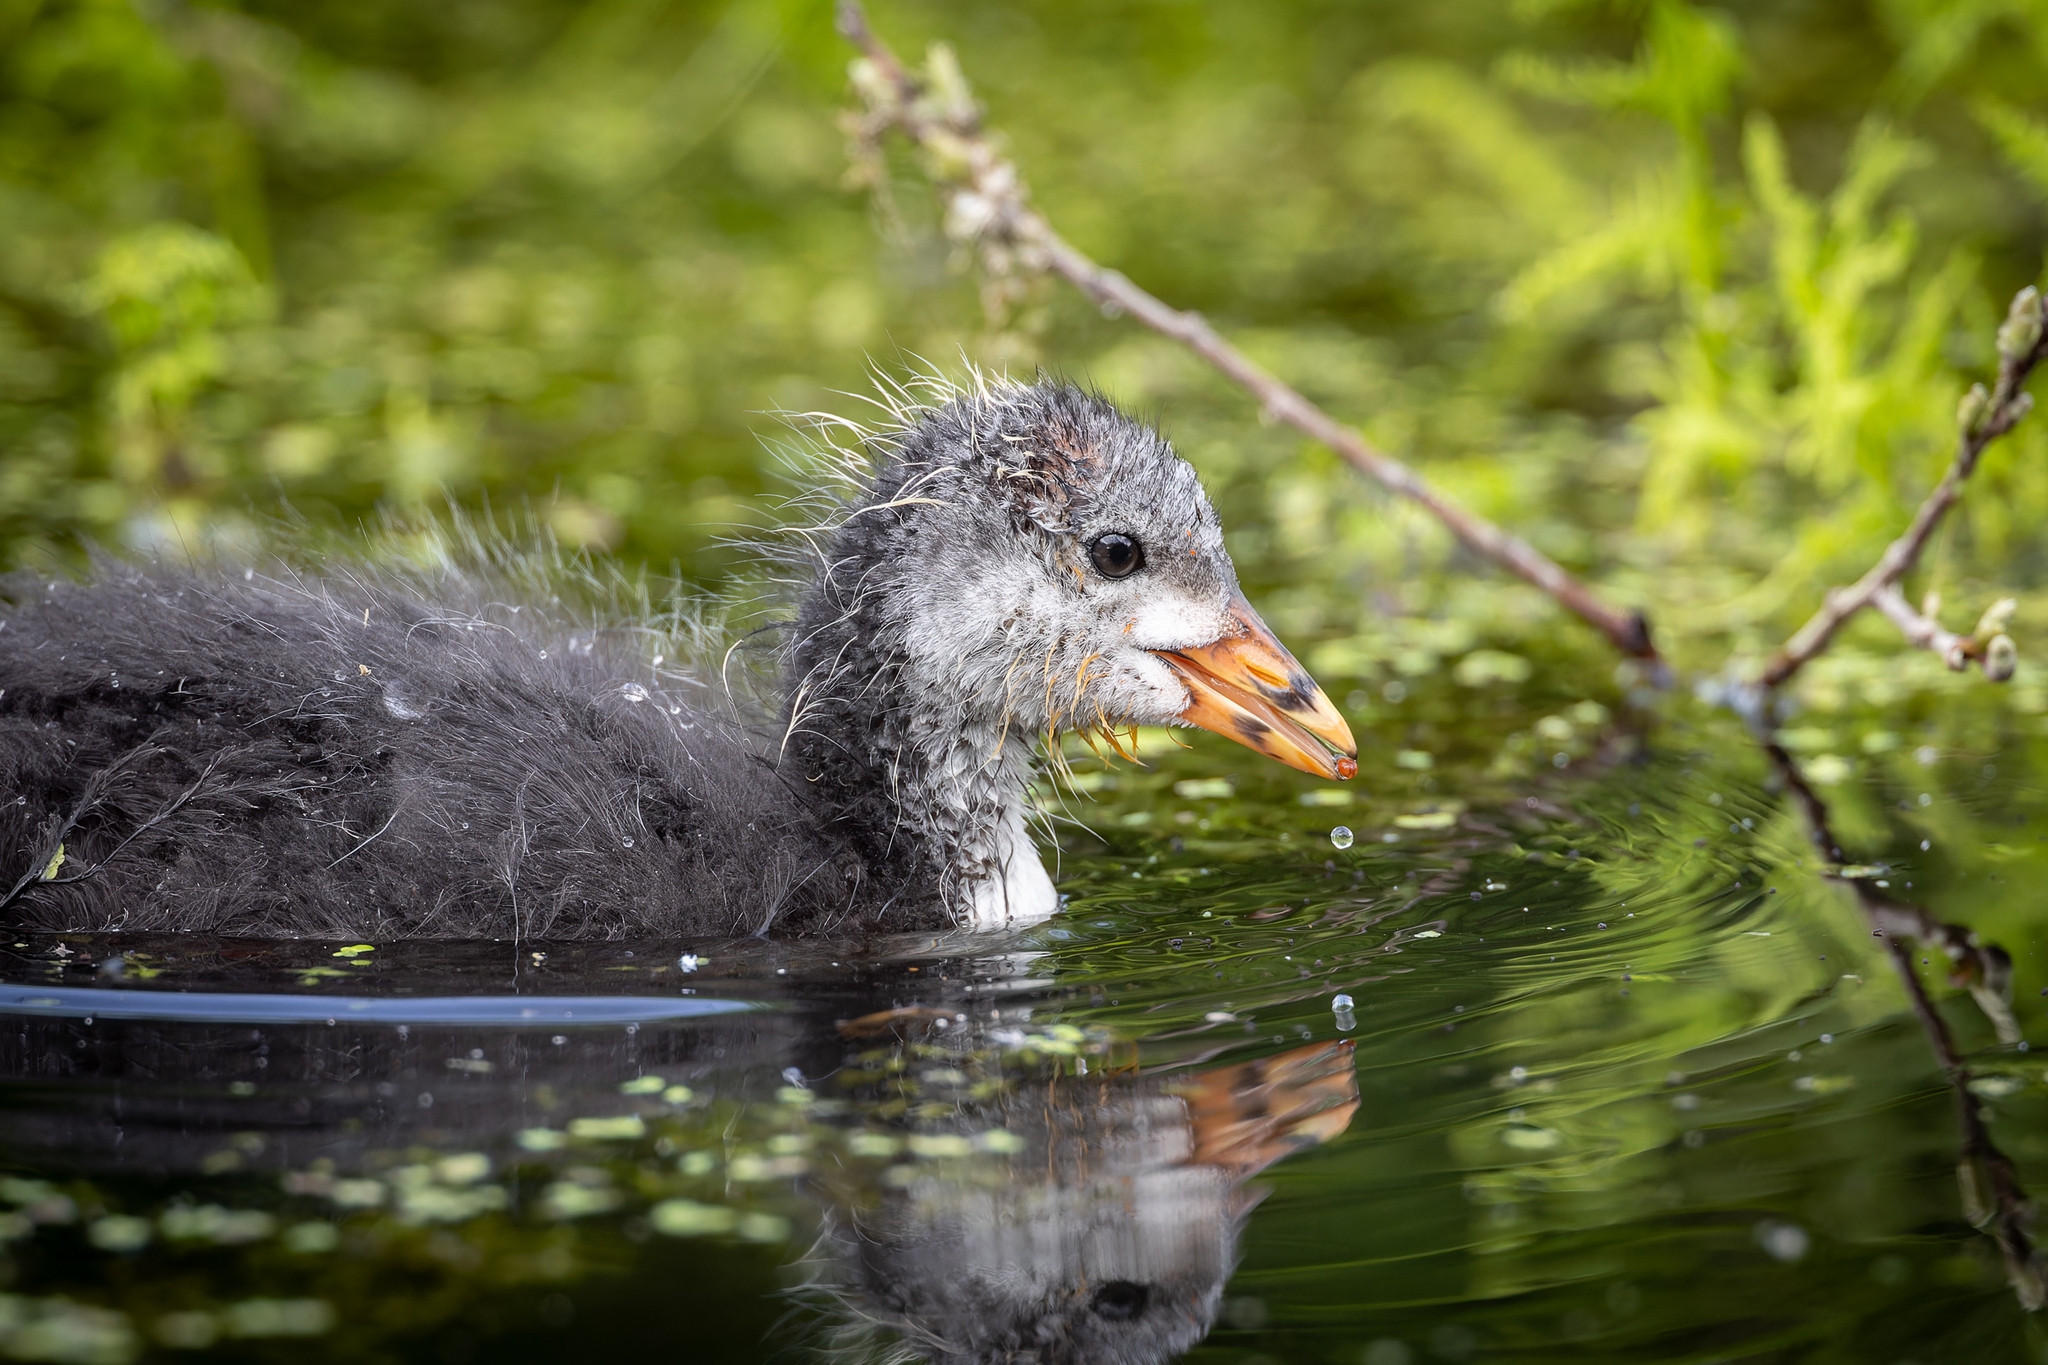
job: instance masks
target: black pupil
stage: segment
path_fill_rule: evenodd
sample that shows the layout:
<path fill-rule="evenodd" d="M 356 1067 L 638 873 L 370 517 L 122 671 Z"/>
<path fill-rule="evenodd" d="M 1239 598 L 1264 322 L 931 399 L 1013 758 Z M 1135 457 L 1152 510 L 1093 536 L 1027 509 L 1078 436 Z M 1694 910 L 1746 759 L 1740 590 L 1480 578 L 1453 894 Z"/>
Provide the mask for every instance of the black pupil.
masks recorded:
<path fill-rule="evenodd" d="M 1137 1318 L 1145 1311 L 1149 1296 L 1149 1289 L 1146 1285 L 1123 1281 L 1113 1281 L 1103 1286 L 1094 1296 L 1092 1308 L 1100 1316 L 1111 1321 L 1126 1321 Z"/>
<path fill-rule="evenodd" d="M 1091 547 L 1091 556 L 1096 569 L 1109 578 L 1125 577 L 1137 569 L 1143 559 L 1137 541 L 1122 533 L 1110 533 L 1096 538 Z"/>

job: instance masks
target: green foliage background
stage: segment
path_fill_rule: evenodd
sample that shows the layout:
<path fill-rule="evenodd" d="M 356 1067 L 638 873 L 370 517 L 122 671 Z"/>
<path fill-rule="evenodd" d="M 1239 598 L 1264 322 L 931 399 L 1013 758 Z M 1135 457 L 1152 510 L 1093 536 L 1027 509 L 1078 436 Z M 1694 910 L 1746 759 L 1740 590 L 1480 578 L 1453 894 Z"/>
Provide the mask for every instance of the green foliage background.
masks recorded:
<path fill-rule="evenodd" d="M 1442 670 L 1480 690 L 1570 670 L 1582 696 L 1611 664 L 1599 644 L 1530 591 L 1463 561 L 1441 532 L 1280 428 L 1170 345 L 1048 287 L 1004 319 L 987 317 L 906 159 L 887 219 L 842 185 L 843 49 L 824 3 L 472 0 L 437 5 L 3 0 L 0 43 L 0 560 L 252 539 L 283 502 L 320 524 L 354 525 L 386 506 L 533 505 L 562 539 L 713 584 L 734 567 L 716 536 L 762 515 L 778 411 L 860 410 L 868 365 L 1041 364 L 1087 378 L 1164 423 L 1218 494 L 1246 580 L 1316 667 L 1374 689 Z M 1053 221 L 1077 244 L 1173 302 L 1203 309 L 1260 359 L 1463 498 L 1651 615 L 1668 649 L 1695 669 L 1768 647 L 1889 538 L 1946 461 L 1956 395 L 1986 368 L 2002 300 L 2039 273 L 2048 177 L 2048 13 L 2022 0 L 1763 0 L 1714 9 L 1673 0 L 1235 3 L 880 3 L 873 19 L 908 54 L 950 40 Z M 2048 493 L 2043 437 L 2032 428 L 1995 450 L 1919 583 L 1947 594 L 1955 627 L 2007 590 L 2026 599 L 2015 633 L 2027 655 Z M 1951 685 L 1930 656 L 1906 658 L 1873 622 L 1807 686 L 1898 693 Z"/>

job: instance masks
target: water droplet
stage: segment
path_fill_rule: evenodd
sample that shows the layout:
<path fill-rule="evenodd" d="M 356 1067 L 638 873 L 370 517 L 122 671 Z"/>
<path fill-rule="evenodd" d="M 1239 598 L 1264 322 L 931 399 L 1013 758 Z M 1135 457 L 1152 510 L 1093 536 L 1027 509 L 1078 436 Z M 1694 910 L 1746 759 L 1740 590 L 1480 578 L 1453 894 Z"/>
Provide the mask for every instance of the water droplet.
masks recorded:
<path fill-rule="evenodd" d="M 634 848 L 634 839 L 630 836 L 625 836 L 622 840 L 623 846 L 627 848 Z"/>
<path fill-rule="evenodd" d="M 1331 1004 L 1332 1011 L 1348 1011 L 1354 1009 L 1354 999 L 1348 994 L 1340 993 L 1333 997 Z"/>
<path fill-rule="evenodd" d="M 1346 849 L 1352 846 L 1354 839 L 1353 833 L 1348 827 L 1338 826 L 1331 830 L 1330 835 L 1331 842 L 1337 849 Z"/>
<path fill-rule="evenodd" d="M 645 687 L 637 683 L 626 683 L 621 686 L 619 690 L 621 694 L 627 701 L 635 703 L 643 702 L 649 699 L 649 692 Z"/>

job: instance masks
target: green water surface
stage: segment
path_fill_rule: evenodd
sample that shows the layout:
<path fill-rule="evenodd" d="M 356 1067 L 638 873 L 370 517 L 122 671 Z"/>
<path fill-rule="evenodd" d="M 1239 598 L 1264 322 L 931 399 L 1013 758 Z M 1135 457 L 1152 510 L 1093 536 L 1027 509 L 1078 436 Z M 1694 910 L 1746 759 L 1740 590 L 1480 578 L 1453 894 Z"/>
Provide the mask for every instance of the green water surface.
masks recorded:
<path fill-rule="evenodd" d="M 2043 1337 L 1959 1173 L 1958 1098 L 1888 956 L 1843 884 L 1828 878 L 1762 755 L 1723 720 L 1645 729 L 1590 715 L 1552 778 L 1499 783 L 1450 763 L 1394 767 L 1350 797 L 1205 747 L 1089 776 L 1060 842 L 1064 914 L 1012 936 L 866 944 L 330 944 L 68 937 L 15 940 L 4 979 L 67 989 L 277 991 L 400 999 L 483 993 L 724 997 L 758 1007 L 713 1019 L 539 1026 L 301 1022 L 262 1026 L 10 1014 L 0 1024 L 7 1287 L 0 1350 L 29 1359 L 783 1360 L 831 1345 L 873 1355 L 887 1337 L 851 1338 L 831 1296 L 832 1227 L 922 1175 L 964 1187 L 1039 1179 L 988 1108 L 1055 1075 L 1120 1094 L 1337 1037 L 1354 1039 L 1361 1106 L 1345 1132 L 1264 1171 L 1214 1329 L 1189 1358 L 1206 1362 L 1650 1361 L 2010 1362 L 2045 1360 Z M 1988 740 L 1911 733 L 1859 749 L 1820 785 L 1860 877 L 2003 945 L 2019 1029 L 2040 1038 L 2047 819 L 2026 736 L 1991 730 Z M 1932 947 L 1910 958 L 1970 1068 L 1964 1087 L 2024 1187 L 2048 1182 L 2048 1064 L 1997 1033 Z M 946 1031 L 849 1040 L 838 1021 L 905 1005 L 947 1016 Z"/>

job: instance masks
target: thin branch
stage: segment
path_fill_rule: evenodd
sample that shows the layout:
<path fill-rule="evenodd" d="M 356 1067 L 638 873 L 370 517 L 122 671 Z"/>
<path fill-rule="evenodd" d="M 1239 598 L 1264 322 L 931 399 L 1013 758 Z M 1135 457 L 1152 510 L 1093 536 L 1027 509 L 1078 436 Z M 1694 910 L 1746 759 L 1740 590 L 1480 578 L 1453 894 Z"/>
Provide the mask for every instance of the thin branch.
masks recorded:
<path fill-rule="evenodd" d="M 1764 689 L 1779 687 L 1826 648 L 1839 628 L 1855 613 L 1876 604 L 1906 629 L 1906 622 L 1877 600 L 1886 589 L 1893 589 L 1914 568 L 1942 518 L 1959 499 L 1985 448 L 2012 429 L 2032 408 L 2032 397 L 2022 390 L 2027 377 L 2048 351 L 2044 346 L 2042 299 L 2032 286 L 2016 295 L 2007 319 L 1998 334 L 1999 368 L 1995 388 L 1987 393 L 1981 384 L 1972 387 L 1959 408 L 1956 453 L 1942 480 L 1921 504 L 1907 530 L 1890 544 L 1874 566 L 1851 587 L 1831 589 L 1822 608 L 1781 647 L 1757 680 Z M 1922 644 L 1908 628 L 1908 639 Z"/>
<path fill-rule="evenodd" d="M 1826 807 L 1782 745 L 1767 739 L 1763 746 L 1800 808 L 1813 844 L 1831 870 L 1827 875 L 1850 888 L 1874 935 L 1882 939 L 1951 1090 L 1962 1140 L 1959 1172 L 1967 1216 L 1999 1245 L 2011 1284 L 2023 1307 L 2032 1312 L 2048 1301 L 2048 1268 L 2031 1240 L 2032 1207 L 2012 1161 L 1992 1142 L 1981 1099 L 1970 1086 L 1975 1076 L 1913 967 L 1907 939 L 1937 946 L 1956 964 L 1952 979 L 1967 988 L 2005 1046 L 2016 1046 L 2022 1037 L 2010 1002 L 2011 960 L 2000 947 L 1981 943 L 1966 928 L 1937 920 L 1927 911 L 1880 897 L 1865 879 L 1840 876 L 1842 850 L 1832 831 Z"/>
<path fill-rule="evenodd" d="M 1256 398 L 1268 417 L 1288 424 L 1329 448 L 1391 492 L 1423 507 L 1469 549 L 1531 583 L 1603 633 L 1623 654 L 1657 661 L 1645 617 L 1603 604 L 1586 585 L 1528 543 L 1456 504 L 1405 464 L 1370 444 L 1232 346 L 1199 313 L 1174 309 L 1114 270 L 1101 266 L 1060 237 L 1026 201 L 1028 192 L 1014 165 L 1000 155 L 980 121 L 980 112 L 948 51 L 934 48 L 930 80 L 911 72 L 872 31 L 857 0 L 839 0 L 838 29 L 864 53 L 853 69 L 854 84 L 868 109 L 850 128 L 872 169 L 881 135 L 897 128 L 927 153 L 929 173 L 946 203 L 946 232 L 956 240 L 978 246 L 993 276 L 1048 271 L 1061 276 L 1107 312 L 1124 313 L 1186 346 Z M 869 177 L 879 187 L 885 183 L 871 168 Z"/>
<path fill-rule="evenodd" d="M 1912 608 L 1896 585 L 1887 585 L 1874 592 L 1871 605 L 1896 624 L 1910 645 L 1937 653 L 1951 670 L 1961 672 L 1974 661 L 1982 668 L 1987 679 L 2000 682 L 2009 680 L 2016 668 L 2017 654 L 2002 628 L 2016 604 L 2013 599 L 2003 599 L 1990 610 L 1972 635 L 1959 635 L 1944 628 L 1934 616 L 1937 606 L 1931 602 L 1925 614 Z"/>

